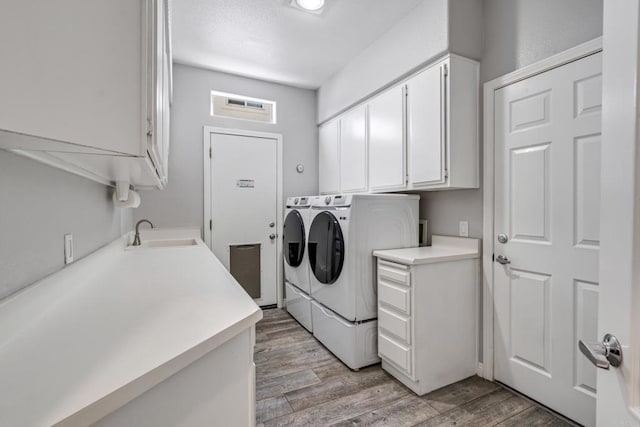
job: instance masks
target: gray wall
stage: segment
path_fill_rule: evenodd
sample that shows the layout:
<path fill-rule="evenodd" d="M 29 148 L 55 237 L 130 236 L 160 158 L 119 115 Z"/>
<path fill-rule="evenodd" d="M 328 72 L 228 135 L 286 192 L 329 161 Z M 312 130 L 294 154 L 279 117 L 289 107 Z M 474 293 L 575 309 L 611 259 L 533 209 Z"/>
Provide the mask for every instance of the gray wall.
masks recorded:
<path fill-rule="evenodd" d="M 165 190 L 160 192 L 141 192 L 141 207 L 135 211 L 135 219 L 148 218 L 157 226 L 163 227 L 178 226 L 203 226 L 203 126 L 213 126 L 278 133 L 283 134 L 284 178 L 284 197 L 296 195 L 310 195 L 318 192 L 318 160 L 316 116 L 317 102 L 316 92 L 183 65 L 174 64 L 174 101 L 172 107 L 169 182 Z M 277 101 L 277 124 L 259 123 L 241 120 L 219 118 L 210 116 L 210 90 L 213 90 Z M 298 174 L 295 168 L 300 162 L 305 168 L 304 174 Z"/>
<path fill-rule="evenodd" d="M 9 152 L 0 150 L 0 299 L 64 267 L 63 235 L 72 232 L 74 241 L 75 261 L 117 238 L 124 231 L 129 231 L 131 212 L 124 214 L 125 220 L 121 221 L 121 209 L 115 208 L 111 201 L 112 190 L 105 186 L 47 166 Z"/>
<path fill-rule="evenodd" d="M 484 0 L 483 18 L 484 24 L 483 36 L 484 43 L 480 74 L 483 83 L 505 74 L 602 35 L 602 0 Z M 468 220 L 470 237 L 482 237 L 482 190 L 460 190 L 452 191 L 421 193 L 421 214 L 429 220 L 429 234 L 458 235 L 459 221 Z"/>
<path fill-rule="evenodd" d="M 318 92 L 318 123 L 321 123 L 367 98 L 449 51 L 476 59 L 480 58 L 482 48 L 481 29 L 482 0 L 424 0 L 401 20 L 325 82 L 321 86 Z"/>

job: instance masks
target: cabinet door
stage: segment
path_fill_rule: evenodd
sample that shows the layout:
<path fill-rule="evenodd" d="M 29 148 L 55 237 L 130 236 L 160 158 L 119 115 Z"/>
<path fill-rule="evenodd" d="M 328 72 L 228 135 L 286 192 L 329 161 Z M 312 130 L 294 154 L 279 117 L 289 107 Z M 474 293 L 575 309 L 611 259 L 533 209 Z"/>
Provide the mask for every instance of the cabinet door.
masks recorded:
<path fill-rule="evenodd" d="M 407 123 L 408 165 L 409 187 L 424 187 L 435 184 L 442 184 L 445 180 L 445 155 L 446 151 L 445 136 L 445 86 L 444 64 L 442 63 L 427 69 L 411 79 L 407 83 Z"/>
<path fill-rule="evenodd" d="M 400 189 L 405 188 L 405 152 L 404 129 L 404 86 L 399 85 L 374 98 L 368 105 L 369 113 L 369 183 L 372 191 Z"/>
<path fill-rule="evenodd" d="M 339 120 L 335 120 L 319 127 L 319 190 L 320 194 L 331 194 L 339 192 L 340 173 L 339 162 Z"/>
<path fill-rule="evenodd" d="M 367 151 L 366 128 L 366 106 L 362 106 L 344 115 L 340 120 L 340 186 L 342 192 L 362 192 L 367 190 Z"/>

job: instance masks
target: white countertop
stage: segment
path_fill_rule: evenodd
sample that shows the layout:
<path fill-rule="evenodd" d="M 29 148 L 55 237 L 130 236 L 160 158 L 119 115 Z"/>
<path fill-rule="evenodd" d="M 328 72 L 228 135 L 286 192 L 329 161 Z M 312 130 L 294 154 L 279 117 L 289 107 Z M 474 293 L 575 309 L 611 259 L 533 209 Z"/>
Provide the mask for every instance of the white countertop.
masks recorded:
<path fill-rule="evenodd" d="M 416 265 L 476 258 L 480 258 L 480 247 L 481 243 L 480 239 L 433 235 L 432 238 L 432 246 L 374 251 L 373 255 L 381 259 L 407 265 Z"/>
<path fill-rule="evenodd" d="M 260 320 L 263 313 L 200 239 L 200 231 L 184 229 L 143 233 L 143 241 L 170 238 L 196 238 L 197 245 L 186 247 L 124 249 L 131 236 L 124 237 L 18 293 L 0 302 L 0 426 L 81 425 L 92 423 L 127 403 Z"/>

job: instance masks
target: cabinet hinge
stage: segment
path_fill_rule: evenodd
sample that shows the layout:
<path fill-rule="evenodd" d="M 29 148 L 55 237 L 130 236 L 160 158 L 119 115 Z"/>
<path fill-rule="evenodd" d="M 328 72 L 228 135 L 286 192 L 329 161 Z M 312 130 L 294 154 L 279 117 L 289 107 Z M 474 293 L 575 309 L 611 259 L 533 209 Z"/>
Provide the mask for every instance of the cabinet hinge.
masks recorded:
<path fill-rule="evenodd" d="M 153 124 L 151 120 L 149 119 L 147 119 L 147 130 L 146 135 L 149 139 L 150 138 L 153 136 Z"/>
<path fill-rule="evenodd" d="M 209 225 L 209 229 L 212 230 L 212 221 L 210 218 Z"/>

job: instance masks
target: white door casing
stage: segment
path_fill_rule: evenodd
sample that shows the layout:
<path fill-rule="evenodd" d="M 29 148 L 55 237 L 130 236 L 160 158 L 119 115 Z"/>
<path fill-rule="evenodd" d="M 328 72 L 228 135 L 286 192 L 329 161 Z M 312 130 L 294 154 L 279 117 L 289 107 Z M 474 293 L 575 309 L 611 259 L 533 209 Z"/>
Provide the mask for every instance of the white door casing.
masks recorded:
<path fill-rule="evenodd" d="M 204 219 L 205 241 L 227 269 L 229 269 L 230 245 L 260 244 L 261 282 L 261 297 L 255 301 L 260 305 L 282 304 L 282 268 L 281 245 L 283 208 L 282 203 L 282 136 L 275 134 L 204 127 L 205 211 Z M 271 234 L 276 235 L 272 240 Z"/>
<path fill-rule="evenodd" d="M 495 262 L 493 267 L 495 312 L 494 361 L 495 378 L 584 425 L 595 425 L 596 370 L 577 350 L 578 339 L 595 340 L 597 332 L 600 181 L 602 78 L 601 54 L 597 53 L 495 91 L 495 228 L 493 237 L 496 257 L 505 255 L 512 263 L 505 265 Z M 506 244 L 496 240 L 497 233 L 505 233 L 509 239 Z"/>
<path fill-rule="evenodd" d="M 601 154 L 602 170 L 601 244 L 600 275 L 601 284 L 598 333 L 599 342 L 606 332 L 615 335 L 623 346 L 623 359 L 620 368 L 598 369 L 597 425 L 601 427 L 616 426 L 640 426 L 640 195 L 640 154 L 638 81 L 640 77 L 639 53 L 640 19 L 640 6 L 637 0 L 608 0 L 604 2 L 603 103 L 603 145 Z"/>

